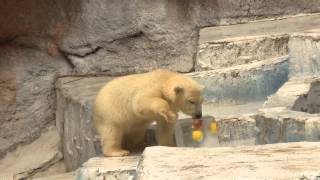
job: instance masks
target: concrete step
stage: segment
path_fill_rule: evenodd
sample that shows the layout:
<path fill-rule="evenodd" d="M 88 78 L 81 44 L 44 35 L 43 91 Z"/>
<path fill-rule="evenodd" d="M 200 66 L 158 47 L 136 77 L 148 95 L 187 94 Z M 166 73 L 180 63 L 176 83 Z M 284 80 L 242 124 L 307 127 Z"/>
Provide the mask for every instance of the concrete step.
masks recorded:
<path fill-rule="evenodd" d="M 239 37 L 256 36 L 266 35 L 281 34 L 290 34 L 298 32 L 302 32 L 307 30 L 320 28 L 320 13 L 315 13 L 313 14 L 306 14 L 308 15 L 303 14 L 295 16 L 286 17 L 275 19 L 269 19 L 271 20 L 266 19 L 257 21 L 253 21 L 248 23 L 232 25 L 224 26 L 217 26 L 204 28 L 200 29 L 199 44 L 209 43 L 213 41 L 224 39 Z"/>
<path fill-rule="evenodd" d="M 252 147 L 248 146 L 219 148 L 188 148 L 150 147 L 145 150 L 141 158 L 137 171 L 137 179 L 142 180 L 147 180 L 151 179 L 155 180 L 176 179 L 223 179 L 227 180 L 236 179 L 315 179 L 320 176 L 318 164 L 320 163 L 319 157 L 320 153 L 317 149 L 320 149 L 320 143 L 292 143 L 265 145 Z"/>
<path fill-rule="evenodd" d="M 197 72 L 188 74 L 205 87 L 204 92 L 204 98 L 207 102 L 214 103 L 243 104 L 249 102 L 254 102 L 264 100 L 269 95 L 273 94 L 283 83 L 287 81 L 289 68 L 288 60 L 288 56 L 279 57 L 250 63 L 221 69 Z"/>
<path fill-rule="evenodd" d="M 77 179 L 86 180 L 95 179 L 118 180 L 131 180 L 135 179 L 136 175 L 136 170 L 140 159 L 140 155 L 132 155 L 134 156 L 120 157 L 112 157 L 106 158 L 100 157 L 92 158 L 82 165 L 75 173 L 76 180 Z"/>
<path fill-rule="evenodd" d="M 106 77 L 85 78 L 83 77 L 66 77 L 64 78 L 60 78 L 56 83 L 57 102 L 56 121 L 56 125 L 62 139 L 64 159 L 65 164 L 68 171 L 76 169 L 78 166 L 86 161 L 90 158 L 95 156 L 99 153 L 95 147 L 98 143 L 91 125 L 91 109 L 92 101 L 97 92 L 105 83 L 112 78 Z"/>
<path fill-rule="evenodd" d="M 220 26 L 204 28 L 200 30 L 198 51 L 196 61 L 196 70 L 199 71 L 223 68 L 263 60 L 280 56 L 287 55 L 290 48 L 296 49 L 297 55 L 304 57 L 303 53 L 299 53 L 300 50 L 305 49 L 304 52 L 309 54 L 309 59 L 318 55 L 315 50 L 317 46 L 312 46 L 312 43 L 304 45 L 299 40 L 300 35 L 293 35 L 296 33 L 300 33 L 308 30 L 320 28 L 320 14 L 312 14 L 310 15 L 302 15 L 278 19 L 255 21 L 244 24 L 231 25 L 227 26 Z M 310 39 L 311 35 L 315 39 L 319 39 L 314 30 L 301 39 L 306 42 L 306 39 Z M 306 65 L 302 62 L 296 65 L 304 67 L 309 66 L 304 71 L 308 71 L 314 62 L 310 62 L 311 64 Z M 290 47 L 288 43 L 291 36 L 295 37 L 290 44 Z M 317 68 L 311 69 L 318 72 Z M 313 49 L 313 53 L 309 52 Z M 313 44 L 316 44 L 315 40 Z"/>
<path fill-rule="evenodd" d="M 153 179 L 157 180 L 168 179 L 258 179 L 315 179 L 320 175 L 318 165 L 320 163 L 319 158 L 320 152 L 316 150 L 320 148 L 320 143 L 301 142 L 299 143 L 290 143 L 263 145 L 253 147 L 249 146 L 216 148 L 179 148 L 155 146 L 147 148 L 141 156 L 135 156 L 112 158 L 92 158 L 76 171 L 76 179 L 88 180 L 93 179 L 123 180 L 134 179 L 145 180 Z"/>
<path fill-rule="evenodd" d="M 67 173 L 62 173 L 60 174 L 58 173 L 54 175 L 49 176 L 45 176 L 37 178 L 33 178 L 33 180 L 74 180 L 76 176 L 76 172 L 74 171 Z"/>
<path fill-rule="evenodd" d="M 221 39 L 208 42 L 199 45 L 198 50 L 196 64 L 196 71 L 214 70 L 216 69 L 230 67 L 238 65 L 251 63 L 257 61 L 263 61 L 267 59 L 274 58 L 281 56 L 284 56 L 288 54 L 288 47 L 289 35 L 285 34 L 273 34 L 271 35 L 251 36 L 237 37 L 225 39 Z"/>
<path fill-rule="evenodd" d="M 207 147 L 228 146 L 251 145 L 287 142 L 310 141 L 320 141 L 320 85 L 320 77 L 310 76 L 293 77 L 281 87 L 276 93 L 269 97 L 267 101 L 263 105 L 252 108 L 250 114 L 238 114 L 236 109 L 230 113 L 231 117 L 214 115 L 216 107 L 212 106 L 210 111 L 216 118 L 218 122 L 218 136 L 219 142 L 214 141 L 211 137 L 207 127 L 208 127 L 212 117 L 204 118 L 204 140 L 200 143 L 193 141 L 191 137 L 191 130 L 192 119 L 183 119 L 177 123 L 175 136 L 178 146 L 189 147 Z M 222 108 L 217 105 L 217 109 Z"/>
<path fill-rule="evenodd" d="M 320 101 L 319 97 L 320 95 L 319 91 L 320 85 L 320 76 L 300 76 L 291 78 L 274 94 L 268 97 L 268 99 L 263 106 L 264 108 L 281 107 L 291 110 L 299 111 L 313 113 L 320 113 Z"/>
<path fill-rule="evenodd" d="M 303 32 L 298 33 L 294 33 L 290 38 L 289 42 L 290 56 L 290 77 L 296 76 L 309 75 L 320 75 L 320 28 L 316 29 L 315 30 L 315 26 L 314 29 Z"/>

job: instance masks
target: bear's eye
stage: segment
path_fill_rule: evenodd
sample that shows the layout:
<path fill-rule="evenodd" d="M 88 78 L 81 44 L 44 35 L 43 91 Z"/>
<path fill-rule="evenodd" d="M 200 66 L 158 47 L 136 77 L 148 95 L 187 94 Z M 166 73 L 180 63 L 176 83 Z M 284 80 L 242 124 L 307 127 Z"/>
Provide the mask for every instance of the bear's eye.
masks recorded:
<path fill-rule="evenodd" d="M 191 104 L 195 104 L 196 103 L 191 100 L 189 100 L 187 101 Z"/>

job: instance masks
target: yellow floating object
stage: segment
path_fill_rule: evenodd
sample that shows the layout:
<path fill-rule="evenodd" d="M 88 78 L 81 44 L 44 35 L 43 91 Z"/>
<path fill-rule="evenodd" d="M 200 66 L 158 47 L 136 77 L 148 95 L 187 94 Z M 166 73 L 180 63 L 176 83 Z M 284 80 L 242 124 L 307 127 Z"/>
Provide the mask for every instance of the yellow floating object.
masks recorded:
<path fill-rule="evenodd" d="M 214 121 L 213 120 L 210 124 L 210 132 L 213 134 L 217 134 L 217 123 Z"/>
<path fill-rule="evenodd" d="M 196 141 L 201 141 L 201 140 L 203 136 L 202 131 L 198 130 L 194 130 L 192 133 L 192 139 Z"/>

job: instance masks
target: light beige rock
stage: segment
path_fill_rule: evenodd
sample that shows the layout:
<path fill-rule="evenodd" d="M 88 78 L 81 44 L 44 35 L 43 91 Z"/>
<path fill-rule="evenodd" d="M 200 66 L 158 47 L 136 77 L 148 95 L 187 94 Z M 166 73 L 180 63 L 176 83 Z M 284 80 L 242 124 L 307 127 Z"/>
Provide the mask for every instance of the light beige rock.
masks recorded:
<path fill-rule="evenodd" d="M 76 177 L 77 179 L 86 180 L 94 179 L 99 180 L 133 180 L 136 175 L 136 170 L 139 160 L 140 156 L 135 155 L 135 156 L 118 157 L 104 158 L 92 158 L 87 162 L 82 165 L 77 171 L 76 173 Z"/>
<path fill-rule="evenodd" d="M 73 170 L 72 172 L 66 173 L 57 174 L 49 176 L 45 176 L 37 178 L 34 178 L 34 180 L 74 180 L 75 178 L 75 173 Z"/>
<path fill-rule="evenodd" d="M 299 143 L 290 143 L 254 146 L 231 147 L 221 148 L 187 148 L 153 147 L 147 148 L 143 154 L 137 170 L 137 176 L 139 180 L 156 180 L 179 179 L 184 180 L 203 179 L 207 180 L 214 179 L 234 180 L 265 179 L 300 179 L 305 178 L 314 179 L 320 175 L 319 159 L 320 153 L 320 143 L 312 143 L 303 142 Z"/>
<path fill-rule="evenodd" d="M 34 179 L 44 179 L 48 177 L 54 176 L 58 174 L 61 174 L 61 176 L 64 174 L 69 174 L 65 172 L 67 171 L 66 170 L 63 159 L 61 159 L 61 160 L 57 162 L 44 171 L 40 172 L 39 172 L 33 176 L 31 177 Z"/>

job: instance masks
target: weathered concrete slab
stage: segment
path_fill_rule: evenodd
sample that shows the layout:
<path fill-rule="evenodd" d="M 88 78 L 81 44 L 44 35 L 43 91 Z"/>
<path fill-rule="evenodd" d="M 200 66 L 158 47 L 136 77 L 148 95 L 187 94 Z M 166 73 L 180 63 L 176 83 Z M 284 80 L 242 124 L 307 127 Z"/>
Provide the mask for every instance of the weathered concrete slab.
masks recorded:
<path fill-rule="evenodd" d="M 67 170 L 73 170 L 90 158 L 95 156 L 100 153 L 99 145 L 98 139 L 95 137 L 95 133 L 93 130 L 91 122 L 91 108 L 92 102 L 96 94 L 103 85 L 112 79 L 109 77 L 66 77 L 64 78 L 59 78 L 56 84 L 57 92 L 57 103 L 58 101 L 56 116 L 56 124 L 63 140 L 62 144 L 63 144 L 64 159 Z"/>
<path fill-rule="evenodd" d="M 288 73 L 288 57 L 286 56 L 245 64 L 222 69 L 191 73 L 189 75 L 201 84 L 205 86 L 204 93 L 204 97 L 208 102 L 219 103 L 230 103 L 239 104 L 243 103 L 256 101 L 263 100 L 269 95 L 274 93 L 283 83 L 287 81 Z"/>
<path fill-rule="evenodd" d="M 133 179 L 136 175 L 136 170 L 140 157 L 141 156 L 129 156 L 125 157 L 121 157 L 101 158 L 93 158 L 91 159 L 87 162 L 82 165 L 76 172 L 76 179 L 87 180 L 93 179 L 102 180 L 129 180 Z"/>
<path fill-rule="evenodd" d="M 74 180 L 75 178 L 75 173 L 73 170 L 73 172 L 58 174 L 50 176 L 46 176 L 37 178 L 34 178 L 34 180 Z"/>
<path fill-rule="evenodd" d="M 199 43 L 201 44 L 221 39 L 232 38 L 236 37 L 257 36 L 261 35 L 284 34 L 292 34 L 292 33 L 305 31 L 311 29 L 320 28 L 320 14 L 301 15 L 293 17 L 281 18 L 274 20 L 270 20 L 272 21 L 267 20 L 255 21 L 247 23 L 228 26 L 219 26 L 204 28 L 200 30 L 200 36 Z"/>
<path fill-rule="evenodd" d="M 320 125 L 320 114 L 310 114 L 308 113 L 289 110 L 282 107 L 279 108 L 271 108 L 261 109 L 261 112 L 255 116 L 257 128 L 259 129 L 259 133 L 257 135 L 257 140 L 258 144 L 264 144 L 284 142 L 314 141 L 320 141 L 320 136 L 319 131 L 315 129 Z"/>
<path fill-rule="evenodd" d="M 291 36 L 289 41 L 290 55 L 290 76 L 313 75 L 320 75 L 320 29 L 315 29 L 313 29 L 317 27 L 313 27 L 312 30 L 307 31 L 302 33 L 296 33 Z"/>
<path fill-rule="evenodd" d="M 222 68 L 229 67 L 242 64 L 246 64 L 251 63 L 257 61 L 262 61 L 268 59 L 288 55 L 288 48 L 289 34 L 274 34 L 272 35 L 250 36 L 228 38 L 230 39 L 221 39 L 212 41 L 205 43 L 199 45 L 198 49 L 196 65 L 196 71 L 210 70 Z"/>
<path fill-rule="evenodd" d="M 320 123 L 320 101 L 319 97 L 320 93 L 320 78 L 313 76 L 302 76 L 298 77 L 293 77 L 280 88 L 274 95 L 270 96 L 264 104 L 264 108 L 260 109 L 260 113 L 255 116 L 257 126 L 259 130 L 258 139 L 258 143 L 272 143 L 285 142 L 308 141 L 320 141 L 320 135 L 317 129 Z"/>
<path fill-rule="evenodd" d="M 56 128 L 54 127 L 50 127 L 47 132 L 45 132 L 36 140 L 30 144 L 23 146 L 19 147 L 14 151 L 7 154 L 4 158 L 0 160 L 0 177 L 6 177 L 9 179 L 20 179 L 29 178 L 40 172 L 44 171 L 57 162 L 63 158 L 63 156 L 60 150 L 60 138 Z"/>
<path fill-rule="evenodd" d="M 264 108 L 277 107 L 283 107 L 297 111 L 301 111 L 311 113 L 320 113 L 320 97 L 319 99 L 320 92 L 320 77 L 312 76 L 301 76 L 299 77 L 295 77 L 291 78 L 274 94 L 270 96 L 263 106 Z"/>
<path fill-rule="evenodd" d="M 137 178 L 141 180 L 147 180 L 151 179 L 155 180 L 176 179 L 223 179 L 227 180 L 240 179 L 301 179 L 306 178 L 311 179 L 315 179 L 320 176 L 320 168 L 318 165 L 320 162 L 319 155 L 320 143 L 311 143 L 304 142 L 300 143 L 290 143 L 254 146 L 229 147 L 221 148 L 187 148 L 153 147 L 147 148 L 143 154 L 137 170 Z"/>

